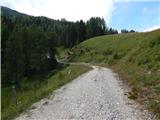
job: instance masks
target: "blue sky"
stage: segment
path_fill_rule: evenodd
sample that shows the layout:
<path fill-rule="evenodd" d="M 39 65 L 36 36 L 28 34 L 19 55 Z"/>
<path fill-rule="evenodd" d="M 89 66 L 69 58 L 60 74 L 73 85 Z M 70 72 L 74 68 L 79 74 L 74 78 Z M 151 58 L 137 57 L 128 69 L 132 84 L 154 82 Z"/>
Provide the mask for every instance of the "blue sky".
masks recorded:
<path fill-rule="evenodd" d="M 160 27 L 160 1 L 145 1 L 141 2 L 119 2 L 115 3 L 115 9 L 112 16 L 110 26 L 111 26 L 120 30 L 120 29 L 124 28 L 129 29 L 133 29 L 139 31 L 143 31 L 148 30 L 152 28 Z"/>
<path fill-rule="evenodd" d="M 2 0 L 1 4 L 8 7 L 23 13 L 36 16 L 45 16 L 50 18 L 57 19 L 65 18 L 70 21 L 76 21 L 82 19 L 86 21 L 91 17 L 99 16 L 104 18 L 106 22 L 107 26 L 112 27 L 119 30 L 124 29 L 124 28 L 129 30 L 133 29 L 137 31 L 149 31 L 155 29 L 160 28 L 160 0 Z"/>

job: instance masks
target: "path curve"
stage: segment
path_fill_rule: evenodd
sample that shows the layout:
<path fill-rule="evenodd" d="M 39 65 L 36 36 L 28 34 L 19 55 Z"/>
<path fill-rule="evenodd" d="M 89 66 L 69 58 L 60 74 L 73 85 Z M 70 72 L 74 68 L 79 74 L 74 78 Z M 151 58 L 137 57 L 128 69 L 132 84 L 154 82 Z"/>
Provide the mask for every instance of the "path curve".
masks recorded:
<path fill-rule="evenodd" d="M 31 110 L 30 108 L 27 112 L 23 113 L 18 117 L 14 120 L 59 120 L 63 119 L 64 120 L 68 120 L 72 119 L 77 120 L 83 119 L 88 120 L 152 120 L 154 119 L 153 114 L 150 113 L 142 108 L 136 103 L 133 101 L 128 99 L 126 95 L 125 96 L 126 90 L 122 83 L 118 78 L 116 74 L 111 71 L 110 69 L 101 67 L 93 66 L 93 70 L 90 71 L 80 76 L 74 80 L 70 83 L 64 86 L 52 93 L 52 95 L 48 98 L 43 99 L 40 101 L 32 105 Z"/>

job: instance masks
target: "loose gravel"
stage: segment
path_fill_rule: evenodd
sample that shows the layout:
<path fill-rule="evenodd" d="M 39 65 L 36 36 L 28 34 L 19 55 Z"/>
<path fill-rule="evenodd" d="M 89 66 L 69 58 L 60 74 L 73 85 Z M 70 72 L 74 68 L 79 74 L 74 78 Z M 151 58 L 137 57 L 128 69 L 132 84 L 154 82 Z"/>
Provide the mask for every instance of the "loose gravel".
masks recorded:
<path fill-rule="evenodd" d="M 128 99 L 127 95 L 126 94 L 126 88 L 124 87 L 122 82 L 118 79 L 117 75 L 110 70 L 111 69 L 101 67 L 93 66 L 93 70 L 90 71 L 82 75 L 77 78 L 72 82 L 62 87 L 54 92 L 47 98 L 43 99 L 40 101 L 32 105 L 31 109 L 30 109 L 23 113 L 18 117 L 14 120 L 72 120 L 83 120 L 81 119 L 88 120 L 155 120 L 154 115 L 146 110 L 137 103 L 136 103 L 132 100 Z"/>

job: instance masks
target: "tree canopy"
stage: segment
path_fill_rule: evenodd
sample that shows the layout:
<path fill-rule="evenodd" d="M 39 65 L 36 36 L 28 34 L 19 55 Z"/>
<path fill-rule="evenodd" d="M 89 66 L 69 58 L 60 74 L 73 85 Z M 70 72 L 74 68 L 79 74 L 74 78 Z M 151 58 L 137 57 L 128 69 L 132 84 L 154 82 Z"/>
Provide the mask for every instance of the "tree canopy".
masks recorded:
<path fill-rule="evenodd" d="M 1 18 L 2 30 L 2 47 L 1 51 L 2 55 L 2 86 L 8 84 L 16 83 L 18 85 L 23 77 L 29 77 L 36 74 L 41 74 L 56 68 L 57 62 L 55 58 L 55 47 L 64 46 L 62 47 L 70 48 L 89 38 L 96 36 L 108 34 L 118 34 L 117 30 L 107 27 L 104 19 L 99 17 L 91 17 L 86 23 L 82 20 L 75 22 L 71 22 L 64 19 L 58 20 L 51 19 L 44 17 L 35 17 L 19 13 L 6 8 L 2 7 L 2 14 Z"/>

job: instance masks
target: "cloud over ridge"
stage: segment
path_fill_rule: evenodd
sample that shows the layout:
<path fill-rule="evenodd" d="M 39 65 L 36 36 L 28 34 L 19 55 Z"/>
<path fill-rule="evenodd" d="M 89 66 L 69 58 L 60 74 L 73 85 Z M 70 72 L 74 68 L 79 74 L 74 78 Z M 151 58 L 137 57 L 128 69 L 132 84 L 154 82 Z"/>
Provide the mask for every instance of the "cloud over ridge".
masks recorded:
<path fill-rule="evenodd" d="M 65 18 L 70 21 L 76 21 L 82 19 L 85 21 L 89 19 L 89 18 L 93 16 L 97 16 L 105 18 L 105 19 L 108 25 L 109 24 L 112 16 L 112 12 L 114 11 L 114 1 L 112 0 L 44 0 L 4 0 L 6 1 L 2 1 L 2 5 L 8 6 L 6 5 L 9 4 L 11 5 L 9 6 L 14 6 L 13 10 L 14 9 L 17 10 L 17 11 L 32 15 L 37 16 L 45 16 L 50 18 L 57 19 Z"/>

